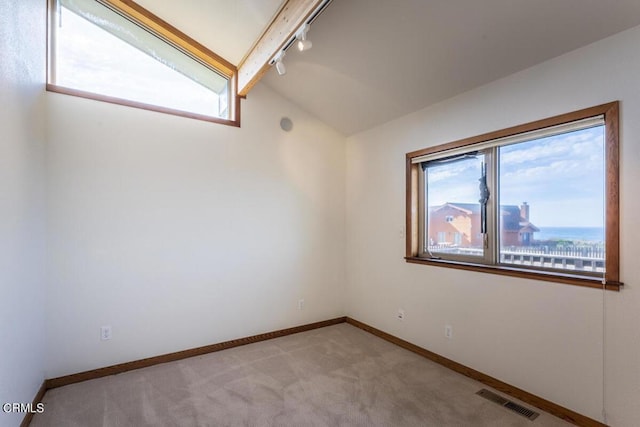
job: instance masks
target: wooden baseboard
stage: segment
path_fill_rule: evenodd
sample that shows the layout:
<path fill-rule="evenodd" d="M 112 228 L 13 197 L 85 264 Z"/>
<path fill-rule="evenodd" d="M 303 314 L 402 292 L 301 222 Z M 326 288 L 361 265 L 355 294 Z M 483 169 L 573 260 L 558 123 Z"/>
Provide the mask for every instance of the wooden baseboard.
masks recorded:
<path fill-rule="evenodd" d="M 47 389 L 46 384 L 44 380 L 39 389 L 32 402 L 32 409 L 36 408 L 37 404 L 41 402 Z M 28 427 L 33 418 L 34 414 L 33 412 L 27 412 L 24 417 L 19 427 Z"/>
<path fill-rule="evenodd" d="M 490 376 L 430 351 L 354 319 L 347 317 L 345 322 L 408 350 L 464 375 L 529 404 L 575 425 L 586 427 L 606 427 L 605 424 L 544 399 Z"/>
<path fill-rule="evenodd" d="M 480 382 L 511 396 L 576 425 L 587 427 L 606 427 L 606 425 L 569 409 L 537 396 L 490 376 L 430 351 L 349 317 L 341 317 L 333 319 L 289 328 L 205 346 L 167 354 L 97 369 L 46 380 L 33 400 L 34 406 L 41 401 L 46 390 L 84 381 L 178 360 L 281 337 L 346 322 L 385 340 L 424 357 L 450 369 Z M 20 427 L 27 427 L 34 414 L 26 414 Z"/>
<path fill-rule="evenodd" d="M 75 383 L 107 376 L 164 363 L 201 355 L 258 342 L 324 327 L 346 322 L 346 317 L 341 317 L 333 319 L 308 324 L 252 336 L 181 351 L 124 363 L 97 369 L 45 380 L 46 389 L 51 389 Z"/>

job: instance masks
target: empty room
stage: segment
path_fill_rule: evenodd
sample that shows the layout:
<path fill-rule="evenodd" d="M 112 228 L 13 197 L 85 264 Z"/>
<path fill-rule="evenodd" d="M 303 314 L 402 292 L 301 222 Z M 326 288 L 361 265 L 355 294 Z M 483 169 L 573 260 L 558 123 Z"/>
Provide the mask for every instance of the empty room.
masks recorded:
<path fill-rule="evenodd" d="M 640 291 L 640 229 L 637 225 L 640 197 L 640 2 L 633 0 L 0 0 L 0 426 L 565 426 L 640 426 Z"/>

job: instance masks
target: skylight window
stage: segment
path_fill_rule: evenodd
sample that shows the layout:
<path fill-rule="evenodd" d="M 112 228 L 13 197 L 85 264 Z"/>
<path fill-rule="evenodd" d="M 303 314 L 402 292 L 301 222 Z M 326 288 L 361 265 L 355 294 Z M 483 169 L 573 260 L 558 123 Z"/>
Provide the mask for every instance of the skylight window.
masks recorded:
<path fill-rule="evenodd" d="M 113 0 L 51 0 L 50 60 L 48 89 L 69 94 L 206 120 L 235 123 L 235 100 L 233 80 L 236 68 L 137 5 Z M 130 16 L 127 12 L 134 12 L 137 16 Z"/>

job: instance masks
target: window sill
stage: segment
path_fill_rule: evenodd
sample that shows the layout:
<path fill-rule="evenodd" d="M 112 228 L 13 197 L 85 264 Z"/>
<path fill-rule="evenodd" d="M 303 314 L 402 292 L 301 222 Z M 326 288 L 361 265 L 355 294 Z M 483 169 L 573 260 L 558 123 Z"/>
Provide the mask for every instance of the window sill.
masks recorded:
<path fill-rule="evenodd" d="M 515 277 L 538 280 L 592 288 L 603 289 L 603 284 L 601 278 L 580 276 L 564 273 L 537 271 L 514 267 L 498 266 L 458 262 L 447 260 L 412 257 L 404 257 L 407 263 L 419 264 L 458 269 Z M 619 291 L 623 284 L 622 282 L 607 281 L 605 285 L 606 289 L 612 291 Z"/>
<path fill-rule="evenodd" d="M 109 103 L 135 108 L 183 117 L 220 124 L 236 127 L 240 127 L 240 120 L 231 120 L 213 117 L 196 113 L 192 113 L 154 105 L 133 101 L 123 99 L 69 88 L 49 83 L 46 84 L 47 91 Z"/>

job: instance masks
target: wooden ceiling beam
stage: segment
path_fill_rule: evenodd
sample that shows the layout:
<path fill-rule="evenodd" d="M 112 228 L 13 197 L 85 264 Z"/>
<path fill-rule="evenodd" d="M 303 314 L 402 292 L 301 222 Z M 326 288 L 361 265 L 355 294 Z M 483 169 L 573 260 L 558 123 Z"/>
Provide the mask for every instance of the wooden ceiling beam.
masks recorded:
<path fill-rule="evenodd" d="M 269 62 L 273 57 L 295 34 L 297 30 L 311 15 L 324 0 L 287 0 L 266 30 L 238 66 L 238 94 L 245 97 L 251 89 L 269 69 Z"/>
<path fill-rule="evenodd" d="M 141 6 L 132 0 L 99 0 L 103 5 L 124 13 L 126 17 L 130 18 L 151 30 L 158 35 L 190 53 L 213 67 L 229 78 L 233 77 L 237 70 L 235 66 L 206 47 Z"/>

